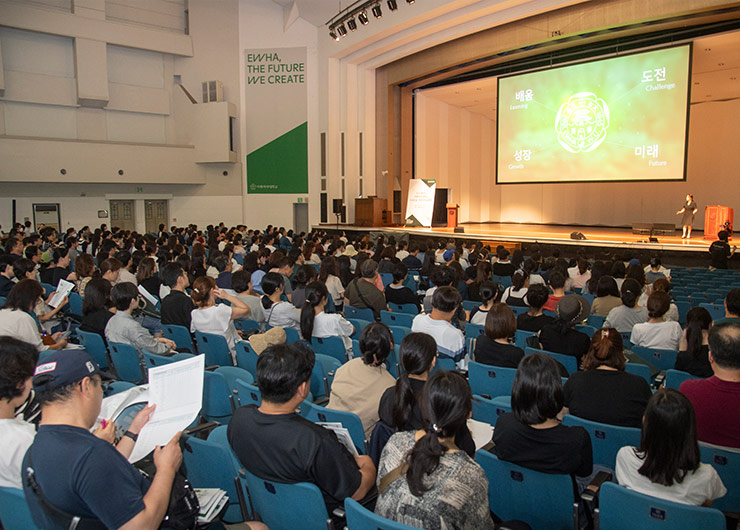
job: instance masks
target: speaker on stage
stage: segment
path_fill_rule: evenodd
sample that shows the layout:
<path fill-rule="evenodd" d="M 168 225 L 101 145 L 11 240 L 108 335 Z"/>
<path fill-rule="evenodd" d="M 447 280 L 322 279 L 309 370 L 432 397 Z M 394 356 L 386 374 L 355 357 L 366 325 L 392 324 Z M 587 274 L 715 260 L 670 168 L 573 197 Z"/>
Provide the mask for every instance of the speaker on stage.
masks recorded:
<path fill-rule="evenodd" d="M 577 231 L 575 231 L 570 234 L 570 238 L 574 240 L 585 240 L 587 239 L 585 235 L 581 232 Z"/>
<path fill-rule="evenodd" d="M 336 214 L 342 215 L 343 204 L 343 200 L 341 199 L 333 199 L 333 212 L 336 216 Z"/>

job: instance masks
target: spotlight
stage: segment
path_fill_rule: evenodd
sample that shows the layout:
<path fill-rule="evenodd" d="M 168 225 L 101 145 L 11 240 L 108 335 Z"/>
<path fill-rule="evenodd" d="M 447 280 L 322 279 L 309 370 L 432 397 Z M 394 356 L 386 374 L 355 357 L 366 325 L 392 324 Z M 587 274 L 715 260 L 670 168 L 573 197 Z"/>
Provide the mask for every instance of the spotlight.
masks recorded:
<path fill-rule="evenodd" d="M 381 18 L 382 16 L 382 12 L 381 8 L 379 4 L 373 6 L 371 10 L 376 19 L 377 18 Z"/>
<path fill-rule="evenodd" d="M 339 36 L 342 37 L 346 36 L 347 32 L 347 30 L 344 24 L 340 24 L 336 29 Z"/>
<path fill-rule="evenodd" d="M 338 41 L 340 38 L 334 30 L 332 27 L 329 32 L 329 36 L 336 41 Z"/>
<path fill-rule="evenodd" d="M 394 11 L 397 10 L 398 7 L 397 2 L 396 0 L 387 0 L 387 5 L 390 11 Z"/>
<path fill-rule="evenodd" d="M 348 30 L 355 31 L 357 28 L 357 24 L 354 18 L 350 18 L 347 22 L 347 27 L 350 29 Z"/>
<path fill-rule="evenodd" d="M 358 18 L 361 24 L 366 25 L 369 23 L 369 19 L 366 10 L 363 10 L 363 11 L 359 13 Z"/>

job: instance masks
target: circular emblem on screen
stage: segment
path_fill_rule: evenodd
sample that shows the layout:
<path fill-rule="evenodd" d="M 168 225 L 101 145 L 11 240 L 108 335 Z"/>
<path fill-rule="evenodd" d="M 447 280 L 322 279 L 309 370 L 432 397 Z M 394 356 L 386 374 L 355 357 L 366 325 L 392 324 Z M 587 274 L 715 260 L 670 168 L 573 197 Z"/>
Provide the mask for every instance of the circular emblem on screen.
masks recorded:
<path fill-rule="evenodd" d="M 594 94 L 589 92 L 582 92 L 573 95 L 562 105 L 557 113 L 555 127 L 561 146 L 568 151 L 574 153 L 593 151 L 605 140 L 609 123 L 609 110 L 605 101 Z"/>

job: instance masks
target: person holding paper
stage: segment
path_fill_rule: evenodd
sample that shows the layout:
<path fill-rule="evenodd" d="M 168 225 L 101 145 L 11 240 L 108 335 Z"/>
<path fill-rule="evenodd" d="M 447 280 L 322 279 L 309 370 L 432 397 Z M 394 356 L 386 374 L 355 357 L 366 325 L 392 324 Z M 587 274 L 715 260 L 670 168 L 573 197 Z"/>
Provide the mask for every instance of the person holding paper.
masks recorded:
<path fill-rule="evenodd" d="M 44 293 L 43 287 L 36 280 L 22 279 L 13 288 L 7 298 L 4 306 L 0 311 L 0 336 L 7 335 L 29 343 L 35 346 L 39 352 L 49 349 L 64 349 L 67 345 L 67 341 L 63 338 L 61 332 L 55 333 L 51 336 L 52 344 L 45 344 L 39 330 L 39 326 L 31 314 L 37 303 L 41 300 Z"/>
<path fill-rule="evenodd" d="M 52 259 L 49 265 L 40 271 L 40 278 L 42 282 L 57 287 L 60 280 L 64 279 L 65 280 L 70 276 L 70 272 L 68 269 L 70 262 L 69 249 L 61 247 L 53 250 Z"/>
<path fill-rule="evenodd" d="M 156 472 L 151 482 L 138 472 L 114 446 L 90 433 L 101 408 L 103 393 L 100 368 L 84 350 L 71 350 L 51 355 L 35 368 L 33 386 L 42 411 L 42 419 L 36 436 L 24 458 L 22 466 L 24 492 L 32 517 L 39 528 L 59 528 L 68 527 L 50 514 L 49 505 L 67 514 L 93 520 L 113 529 L 158 528 L 168 508 L 173 480 L 182 460 L 178 432 L 165 447 L 156 448 L 153 455 Z M 124 437 L 132 447 L 136 434 L 127 432 Z M 28 480 L 28 468 L 33 470 L 33 481 Z M 40 502 L 42 495 L 46 503 Z"/>

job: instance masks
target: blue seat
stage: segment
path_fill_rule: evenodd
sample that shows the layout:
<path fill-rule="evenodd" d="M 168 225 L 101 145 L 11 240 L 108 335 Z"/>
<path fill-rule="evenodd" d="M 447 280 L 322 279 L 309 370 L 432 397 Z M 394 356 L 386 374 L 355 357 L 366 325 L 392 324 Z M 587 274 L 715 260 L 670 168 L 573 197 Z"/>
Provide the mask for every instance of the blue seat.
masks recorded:
<path fill-rule="evenodd" d="M 394 347 L 390 349 L 388 357 L 385 364 L 389 372 L 394 378 L 398 379 L 400 370 L 400 361 L 398 353 L 400 348 L 400 343 L 394 343 Z M 359 345 L 358 348 L 355 352 L 355 356 L 361 356 Z"/>
<path fill-rule="evenodd" d="M 414 530 L 414 528 L 382 517 L 367 509 L 357 502 L 350 498 L 346 498 L 344 502 L 348 530 Z"/>
<path fill-rule="evenodd" d="M 725 516 L 718 509 L 699 507 L 676 503 L 639 493 L 610 482 L 605 482 L 602 486 L 599 495 L 599 511 L 598 518 L 600 530 L 622 530 L 626 529 L 645 530 L 726 530 Z"/>
<path fill-rule="evenodd" d="M 575 373 L 578 369 L 577 358 L 573 356 L 548 351 L 529 347 L 525 348 L 525 355 L 528 355 L 538 353 L 546 355 L 561 363 L 569 374 Z"/>
<path fill-rule="evenodd" d="M 231 356 L 227 341 L 224 336 L 196 331 L 195 336 L 198 352 L 205 355 L 205 362 L 206 366 L 232 366 Z"/>
<path fill-rule="evenodd" d="M 595 333 L 596 332 L 596 328 L 592 326 L 580 324 L 575 326 L 575 330 L 584 333 L 591 339 Z"/>
<path fill-rule="evenodd" d="M 355 339 L 359 339 L 360 336 L 365 327 L 367 327 L 371 322 L 366 320 L 358 319 L 346 319 L 354 326 L 355 330 L 351 337 L 351 338 Z"/>
<path fill-rule="evenodd" d="M 725 317 L 725 312 L 724 305 L 712 303 L 700 303 L 699 306 L 704 308 L 711 314 L 712 320 L 716 320 L 721 319 Z"/>
<path fill-rule="evenodd" d="M 740 513 L 740 450 L 716 446 L 710 444 L 700 443 L 699 445 L 702 462 L 712 465 L 719 475 L 723 483 L 727 489 L 726 495 L 721 498 L 714 500 L 711 507 L 729 513 Z"/>
<path fill-rule="evenodd" d="M 316 485 L 308 483 L 284 484 L 262 479 L 243 469 L 243 478 L 239 479 L 245 482 L 248 490 L 252 509 L 269 528 L 278 530 L 285 529 L 321 530 L 334 528 L 328 515 L 321 491 Z"/>
<path fill-rule="evenodd" d="M 512 285 L 512 279 L 510 276 L 506 276 L 492 275 L 492 279 L 493 281 L 498 283 L 499 284 L 504 288 L 506 288 Z"/>
<path fill-rule="evenodd" d="M 678 309 L 679 315 L 679 322 L 682 326 L 686 324 L 686 319 L 688 311 L 692 308 L 691 303 L 687 300 L 681 300 L 677 299 L 674 303 Z"/>
<path fill-rule="evenodd" d="M 668 369 L 666 372 L 664 387 L 678 390 L 680 386 L 684 381 L 694 379 L 700 379 L 700 378 L 689 373 L 674 369 Z"/>
<path fill-rule="evenodd" d="M 372 309 L 367 308 L 361 309 L 345 304 L 344 307 L 344 314 L 345 318 L 359 319 L 368 321 L 372 322 L 376 320 L 375 319 Z"/>
<path fill-rule="evenodd" d="M 228 423 L 231 417 L 233 411 L 230 399 L 231 392 L 227 384 L 226 379 L 222 374 L 205 370 L 204 375 L 203 398 L 201 413 L 204 418 L 209 421 L 215 421 L 221 423 Z"/>
<path fill-rule="evenodd" d="M 514 378 L 516 374 L 516 369 L 512 368 L 506 368 L 493 366 L 471 361 L 468 365 L 468 377 L 472 393 L 478 395 L 485 397 L 492 398 L 500 396 L 510 396 L 512 390 Z"/>
<path fill-rule="evenodd" d="M 252 383 L 238 379 L 236 381 L 236 388 L 238 392 L 238 399 L 240 406 L 254 405 L 261 406 L 261 393 L 258 387 Z"/>
<path fill-rule="evenodd" d="M 84 348 L 101 368 L 102 369 L 107 370 L 110 365 L 107 347 L 104 340 L 99 334 L 91 332 L 87 332 L 77 329 L 77 333 L 81 343 Z"/>
<path fill-rule="evenodd" d="M 182 352 L 171 356 L 167 356 L 154 354 L 144 351 L 143 356 L 149 369 L 149 367 L 161 366 L 173 363 L 193 357 L 192 354 Z"/>
<path fill-rule="evenodd" d="M 341 423 L 343 427 L 348 430 L 354 444 L 360 454 L 366 454 L 367 448 L 367 441 L 365 437 L 363 426 L 359 416 L 351 412 L 335 410 L 304 401 L 300 406 L 302 416 L 313 422 L 328 422 Z"/>
<path fill-rule="evenodd" d="M 571 476 L 541 473 L 501 460 L 487 451 L 478 450 L 474 459 L 483 468 L 489 483 L 488 497 L 491 511 L 504 520 L 521 520 L 530 525 L 533 530 L 572 530 L 580 527 L 578 519 L 578 502 L 574 498 Z"/>
<path fill-rule="evenodd" d="M 6 301 L 6 297 L 0 297 L 0 307 L 3 307 L 5 305 Z"/>
<path fill-rule="evenodd" d="M 675 365 L 678 353 L 676 350 L 665 350 L 636 346 L 632 346 L 631 350 L 637 355 L 638 355 L 661 371 L 672 369 Z"/>
<path fill-rule="evenodd" d="M 162 330 L 164 337 L 170 339 L 175 343 L 178 350 L 189 352 L 194 354 L 196 351 L 190 332 L 187 327 L 178 325 L 168 324 L 162 324 Z"/>
<path fill-rule="evenodd" d="M 285 327 L 284 330 L 286 334 L 286 343 L 295 343 L 300 341 L 301 339 L 300 333 L 297 329 L 289 327 Z"/>
<path fill-rule="evenodd" d="M 332 383 L 337 370 L 342 364 L 339 360 L 333 357 L 321 354 L 315 354 L 315 361 L 310 381 L 310 387 L 312 395 L 317 399 L 324 399 L 329 397 Z"/>
<path fill-rule="evenodd" d="M 515 335 L 515 345 L 523 350 L 528 346 L 527 341 L 529 337 L 537 335 L 537 333 L 523 330 L 516 330 Z"/>
<path fill-rule="evenodd" d="M 625 366 L 625 371 L 641 377 L 651 384 L 652 379 L 651 378 L 650 367 L 647 365 L 635 362 L 627 362 Z"/>
<path fill-rule="evenodd" d="M 640 447 L 641 430 L 637 428 L 610 425 L 587 420 L 568 414 L 563 417 L 562 424 L 568 426 L 579 426 L 584 428 L 589 434 L 591 438 L 593 455 L 593 462 L 615 471 L 617 453 L 622 446 L 631 446 Z"/>
<path fill-rule="evenodd" d="M 56 289 L 53 285 L 46 283 L 41 282 L 41 286 L 44 288 L 45 294 L 45 298 L 48 298 Z"/>
<path fill-rule="evenodd" d="M 462 304 L 463 304 L 463 308 L 464 310 L 469 312 L 478 307 L 481 305 L 481 302 L 477 301 L 468 300 L 464 300 Z"/>
<path fill-rule="evenodd" d="M 104 384 L 104 397 L 108 397 L 127 390 L 136 386 L 132 383 L 124 381 L 112 381 Z"/>
<path fill-rule="evenodd" d="M 389 326 L 400 326 L 404 327 L 411 328 L 413 323 L 414 315 L 406 313 L 395 313 L 388 311 L 380 311 L 381 318 L 381 322 Z"/>
<path fill-rule="evenodd" d="M 587 320 L 587 325 L 592 327 L 596 329 L 600 329 L 602 328 L 606 318 L 605 316 L 601 316 L 590 314 Z"/>
<path fill-rule="evenodd" d="M 258 356 L 251 346 L 247 341 L 236 341 L 235 346 L 237 366 L 246 370 L 254 377 L 256 378 L 256 369 Z"/>
<path fill-rule="evenodd" d="M 67 313 L 72 316 L 79 320 L 81 320 L 83 314 L 82 309 L 82 297 L 78 293 L 74 292 L 70 292 L 68 296 L 69 305 L 67 309 Z"/>
<path fill-rule="evenodd" d="M 465 324 L 465 335 L 466 339 L 471 339 L 476 338 L 480 335 L 485 334 L 485 328 L 483 325 L 473 324 L 469 322 Z"/>
<path fill-rule="evenodd" d="M 511 309 L 515 316 L 519 317 L 518 316 L 527 312 L 529 309 L 528 307 L 516 306 L 509 306 L 510 310 Z"/>
<path fill-rule="evenodd" d="M 419 314 L 419 308 L 414 304 L 402 304 L 388 303 L 389 307 L 393 313 L 401 313 L 415 315 Z"/>
<path fill-rule="evenodd" d="M 254 329 L 261 330 L 261 325 L 257 321 L 250 319 L 242 318 L 240 319 L 236 319 L 233 321 L 236 329 L 240 331 L 248 331 Z"/>
<path fill-rule="evenodd" d="M 472 405 L 472 415 L 473 419 L 495 426 L 497 420 L 500 415 L 511 411 L 510 400 L 508 404 L 503 400 L 498 398 L 493 399 L 489 399 L 479 395 L 474 395 Z"/>
<path fill-rule="evenodd" d="M 347 351 L 341 337 L 335 336 L 322 338 L 316 337 L 312 337 L 311 341 L 311 345 L 315 352 L 332 357 L 343 363 L 347 361 Z"/>
<path fill-rule="evenodd" d="M 388 287 L 388 285 L 392 284 L 394 279 L 393 278 L 393 274 L 391 273 L 380 273 L 380 275 L 383 285 L 384 288 Z"/>
<path fill-rule="evenodd" d="M 451 357 L 440 355 L 438 353 L 435 367 L 433 371 L 435 372 L 441 370 L 450 371 L 456 369 L 456 365 L 454 361 Z"/>
<path fill-rule="evenodd" d="M 388 326 L 392 334 L 394 344 L 400 344 L 406 336 L 412 332 L 410 327 L 398 326 Z"/>
<path fill-rule="evenodd" d="M 229 392 L 229 398 L 233 409 L 239 405 L 238 396 L 237 380 L 241 380 L 248 383 L 253 384 L 255 379 L 250 372 L 242 368 L 233 366 L 217 367 L 214 372 L 222 375 L 226 382 Z"/>
<path fill-rule="evenodd" d="M 0 506 L 3 506 L 0 510 L 0 521 L 5 530 L 34 530 L 38 528 L 32 518 L 22 489 L 6 487 L 0 487 Z"/>
<path fill-rule="evenodd" d="M 141 384 L 147 381 L 146 365 L 143 358 L 133 346 L 128 344 L 123 343 L 109 342 L 111 360 L 115 369 L 117 376 L 122 380 L 137 384 Z"/>

